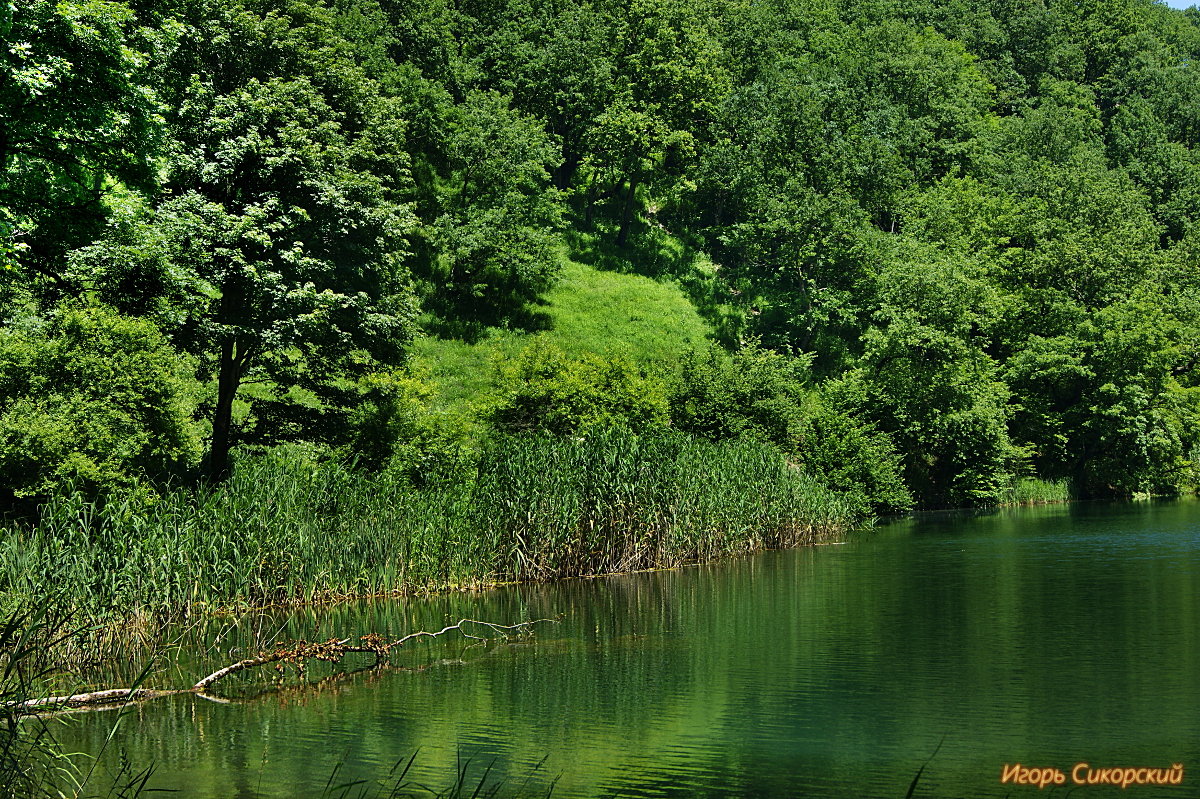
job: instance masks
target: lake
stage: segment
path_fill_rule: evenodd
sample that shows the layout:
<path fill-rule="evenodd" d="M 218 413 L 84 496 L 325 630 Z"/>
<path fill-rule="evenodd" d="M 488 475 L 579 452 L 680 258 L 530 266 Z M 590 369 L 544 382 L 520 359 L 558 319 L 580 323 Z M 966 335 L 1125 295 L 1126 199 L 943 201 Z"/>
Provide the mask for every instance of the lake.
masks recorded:
<path fill-rule="evenodd" d="M 373 787 L 415 756 L 401 793 L 448 789 L 465 766 L 468 797 L 481 780 L 509 795 L 668 797 L 695 796 L 903 797 L 924 763 L 915 797 L 1016 796 L 1049 793 L 999 782 L 1004 764 L 1056 767 L 1067 774 L 1081 761 L 1095 768 L 1185 766 L 1183 786 L 1130 786 L 1129 796 L 1193 796 L 1200 792 L 1200 502 L 1099 503 L 918 515 L 854 534 L 845 544 L 777 552 L 675 570 L 258 616 L 208 630 L 180 656 L 158 663 L 146 685 L 186 685 L 263 641 L 437 629 L 464 616 L 504 623 L 558 615 L 559 623 L 538 625 L 534 638 L 482 645 L 462 638 L 412 644 L 393 659 L 398 668 L 352 674 L 313 670 L 315 685 L 269 690 L 270 668 L 222 689 L 238 700 L 223 705 L 189 695 L 158 700 L 117 715 L 114 711 L 79 715 L 57 730 L 69 749 L 100 754 L 103 768 L 156 766 L 149 785 L 203 798 L 320 796 L 327 787 L 362 780 L 348 795 Z M 1092 786 L 1075 795 L 1117 795 L 1119 788 Z"/>

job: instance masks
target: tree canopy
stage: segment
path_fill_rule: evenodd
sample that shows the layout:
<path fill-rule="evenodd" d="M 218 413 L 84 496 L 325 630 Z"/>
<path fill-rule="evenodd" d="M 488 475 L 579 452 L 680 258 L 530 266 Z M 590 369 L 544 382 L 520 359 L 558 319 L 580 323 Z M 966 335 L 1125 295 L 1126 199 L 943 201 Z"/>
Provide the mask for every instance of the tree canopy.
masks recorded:
<path fill-rule="evenodd" d="M 380 386 L 408 386 L 407 357 L 418 335 L 481 339 L 494 329 L 537 331 L 539 304 L 585 241 L 594 261 L 700 286 L 693 263 L 706 261 L 703 304 L 726 346 L 669 367 L 535 349 L 499 370 L 477 419 L 483 428 L 576 434 L 600 425 L 765 440 L 833 485 L 867 487 L 875 509 L 996 502 L 1021 477 L 1068 481 L 1079 496 L 1178 491 L 1198 483 L 1200 376 L 1200 18 L 1154 1 L 744 0 L 29 0 L 0 6 L 0 425 L 0 472 L 40 446 L 38 475 L 148 475 L 224 475 L 238 443 L 319 442 L 377 467 L 412 441 L 368 442 L 362 424 L 391 438 L 429 434 L 423 424 L 378 424 Z M 121 373 L 92 381 L 48 380 L 60 363 L 83 371 L 107 357 Z M 86 415 L 92 418 L 75 451 L 49 442 Z M 144 413 L 115 400 L 147 380 Z M 100 385 L 113 393 L 113 409 L 92 412 Z M 38 476 L 20 492 L 52 491 L 55 478 Z"/>

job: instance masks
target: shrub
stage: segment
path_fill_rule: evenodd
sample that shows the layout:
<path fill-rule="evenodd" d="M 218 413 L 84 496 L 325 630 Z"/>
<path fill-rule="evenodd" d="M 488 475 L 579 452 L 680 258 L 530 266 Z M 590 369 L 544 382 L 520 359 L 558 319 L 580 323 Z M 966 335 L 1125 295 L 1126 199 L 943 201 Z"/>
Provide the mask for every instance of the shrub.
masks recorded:
<path fill-rule="evenodd" d="M 676 428 L 715 440 L 727 439 L 747 435 L 784 445 L 793 438 L 793 433 L 802 418 L 807 391 L 809 358 L 791 358 L 752 345 L 730 356 L 715 345 L 704 352 L 693 352 L 685 359 L 681 373 L 670 399 L 671 421 Z"/>
<path fill-rule="evenodd" d="M 857 510 L 878 513 L 892 513 L 910 510 L 915 502 L 902 477 L 902 461 L 891 440 L 886 434 L 819 399 L 813 399 L 790 447 L 793 459 L 799 462 L 807 472 L 821 478 L 829 488 L 851 495 L 860 496 L 863 507 Z"/>
<path fill-rule="evenodd" d="M 589 353 L 578 359 L 569 359 L 562 351 L 539 339 L 529 346 L 508 366 L 501 367 L 499 378 L 500 401 L 488 415 L 496 430 L 507 433 L 545 431 L 562 435 L 582 434 L 595 429 L 618 428 L 639 431 L 666 427 L 669 417 L 665 382 L 621 357 L 603 357 Z"/>
<path fill-rule="evenodd" d="M 429 383 L 398 371 L 373 373 L 358 381 L 356 388 L 360 401 L 347 419 L 348 441 L 339 451 L 364 467 L 375 470 L 389 468 L 413 482 L 422 483 L 439 474 L 460 472 L 468 466 L 470 448 L 467 443 L 466 420 L 458 416 L 434 413 L 429 406 L 435 391 Z"/>
<path fill-rule="evenodd" d="M 123 317 L 101 305 L 62 306 L 44 319 L 26 321 L 23 325 L 0 330 L 0 482 L 16 497 L 41 497 L 69 484 L 93 494 L 119 486 L 133 486 L 145 477 L 160 479 L 187 474 L 198 462 L 201 449 L 199 432 L 192 419 L 199 391 L 189 360 L 171 349 L 159 331 L 148 321 Z"/>
<path fill-rule="evenodd" d="M 753 345 L 729 356 L 717 347 L 687 357 L 670 402 L 672 423 L 680 429 L 715 440 L 746 437 L 773 442 L 808 473 L 857 503 L 856 512 L 884 513 L 910 509 L 914 500 L 901 478 L 901 462 L 889 437 L 846 411 L 825 401 L 817 392 L 808 388 L 810 357 L 791 358 Z"/>

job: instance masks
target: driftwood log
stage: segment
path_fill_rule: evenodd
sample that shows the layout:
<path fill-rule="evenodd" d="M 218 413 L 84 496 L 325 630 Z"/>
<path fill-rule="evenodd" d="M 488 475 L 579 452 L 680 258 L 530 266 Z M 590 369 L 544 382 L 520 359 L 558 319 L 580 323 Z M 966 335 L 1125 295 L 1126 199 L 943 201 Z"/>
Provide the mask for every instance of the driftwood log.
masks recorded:
<path fill-rule="evenodd" d="M 323 642 L 297 641 L 228 665 L 206 676 L 190 687 L 173 689 L 123 688 L 108 689 L 7 703 L 7 707 L 32 713 L 58 712 L 65 709 L 96 708 L 183 694 L 195 694 L 219 702 L 223 700 L 208 693 L 215 683 L 233 674 L 270 664 L 291 663 L 302 669 L 308 660 L 338 662 L 348 654 L 357 653 L 374 654 L 376 667 L 394 650 L 418 638 L 435 638 L 457 630 L 464 637 L 479 640 L 488 640 L 487 636 L 469 631 L 505 634 L 510 631 L 525 631 L 533 625 L 554 620 L 541 619 L 510 625 L 503 625 L 472 619 L 462 619 L 435 632 L 418 631 L 390 641 L 376 634 L 367 634 L 354 642 L 350 639 L 333 639 Z"/>

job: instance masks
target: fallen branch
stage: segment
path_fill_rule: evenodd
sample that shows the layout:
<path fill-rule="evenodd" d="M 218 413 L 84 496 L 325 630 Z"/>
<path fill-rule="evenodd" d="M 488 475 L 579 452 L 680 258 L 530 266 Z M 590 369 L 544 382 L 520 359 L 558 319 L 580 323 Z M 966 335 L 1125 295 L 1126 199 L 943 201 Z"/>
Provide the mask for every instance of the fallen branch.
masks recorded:
<path fill-rule="evenodd" d="M 168 695 L 172 695 L 188 692 L 184 690 L 161 690 L 130 688 L 118 688 L 54 697 L 47 697 L 8 704 L 9 707 L 14 706 L 33 709 L 44 707 L 55 709 L 64 707 L 71 708 L 112 704 L 153 699 Z"/>
<path fill-rule="evenodd" d="M 503 635 L 508 631 L 524 631 L 538 623 L 556 621 L 552 619 L 541 619 L 509 625 L 503 625 L 472 619 L 462 619 L 455 624 L 449 625 L 436 632 L 418 631 L 389 642 L 377 634 L 363 635 L 356 644 L 348 638 L 316 642 L 299 641 L 226 666 L 206 676 L 189 688 L 160 690 L 139 688 L 121 688 L 6 703 L 3 707 L 23 709 L 35 713 L 51 712 L 65 708 L 97 708 L 110 705 L 146 701 L 163 697 L 190 693 L 215 702 L 227 701 L 208 692 L 211 687 L 224 678 L 243 671 L 275 663 L 294 663 L 302 672 L 308 659 L 337 662 L 350 653 L 374 654 L 376 662 L 369 668 L 377 668 L 391 651 L 419 638 L 435 638 L 457 630 L 463 637 L 479 640 L 491 640 L 485 635 L 474 634 L 465 627 L 472 625 Z"/>
<path fill-rule="evenodd" d="M 334 663 L 349 653 L 374 653 L 377 659 L 386 653 L 385 649 L 370 645 L 349 645 L 349 639 L 331 639 L 322 643 L 298 642 L 288 647 L 237 662 L 221 669 L 203 678 L 189 689 L 193 692 L 204 692 L 214 683 L 223 678 L 248 669 L 279 662 L 289 662 L 301 664 L 310 659 L 316 659 Z M 367 641 L 370 636 L 364 636 L 363 640 Z"/>

